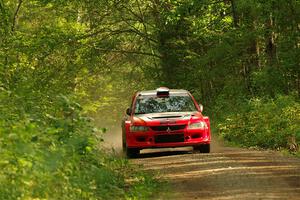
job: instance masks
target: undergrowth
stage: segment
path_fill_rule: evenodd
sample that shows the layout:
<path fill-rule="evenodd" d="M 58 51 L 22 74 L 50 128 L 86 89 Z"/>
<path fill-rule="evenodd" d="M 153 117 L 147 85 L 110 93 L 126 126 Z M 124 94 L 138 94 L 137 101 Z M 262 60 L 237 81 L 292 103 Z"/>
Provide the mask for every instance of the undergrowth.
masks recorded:
<path fill-rule="evenodd" d="M 127 160 L 110 155 L 101 150 L 99 147 L 102 131 L 97 129 L 92 126 L 91 119 L 82 115 L 82 108 L 72 97 L 58 96 L 51 101 L 52 107 L 46 107 L 38 113 L 23 112 L 20 105 L 13 107 L 15 103 L 13 98 L 3 109 L 7 111 L 1 115 L 0 122 L 0 199 L 4 199 L 8 200 L 13 199 L 149 199 L 159 190 L 160 184 L 153 176 L 146 173 L 142 173 L 139 169 L 130 165 Z"/>
<path fill-rule="evenodd" d="M 246 147 L 251 147 L 256 146 L 261 148 L 281 150 L 279 149 L 285 149 L 294 154 L 299 154 L 300 136 L 300 104 L 293 96 L 279 96 L 274 99 L 268 99 L 256 98 L 249 101 L 238 106 L 238 111 L 227 114 L 229 115 L 224 114 L 223 120 L 219 121 L 217 129 L 222 138 L 229 142 L 239 144 Z"/>

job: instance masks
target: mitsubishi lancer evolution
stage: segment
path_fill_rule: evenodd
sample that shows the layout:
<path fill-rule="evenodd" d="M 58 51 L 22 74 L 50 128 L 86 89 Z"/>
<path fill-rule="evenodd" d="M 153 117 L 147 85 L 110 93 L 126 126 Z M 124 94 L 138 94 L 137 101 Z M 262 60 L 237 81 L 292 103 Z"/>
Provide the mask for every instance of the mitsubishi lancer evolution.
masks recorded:
<path fill-rule="evenodd" d="M 197 151 L 204 153 L 210 153 L 210 144 L 211 138 L 209 117 L 202 115 L 203 106 L 198 104 L 192 95 L 187 90 L 169 89 L 165 87 L 161 87 L 155 90 L 141 91 L 136 93 L 132 99 L 131 106 L 126 111 L 126 116 L 122 124 L 122 139 L 123 151 L 126 153 L 127 157 L 135 157 L 139 155 L 140 150 L 150 148 L 180 147 L 191 146 Z"/>

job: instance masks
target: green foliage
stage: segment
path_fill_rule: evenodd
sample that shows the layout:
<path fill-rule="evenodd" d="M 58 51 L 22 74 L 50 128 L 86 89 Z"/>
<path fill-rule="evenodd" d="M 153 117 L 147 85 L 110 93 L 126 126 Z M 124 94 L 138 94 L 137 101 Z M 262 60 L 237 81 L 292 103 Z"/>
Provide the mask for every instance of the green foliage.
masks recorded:
<path fill-rule="evenodd" d="M 3 169 L 0 174 L 0 199 L 26 198 L 75 199 L 101 199 L 114 198 L 141 199 L 149 197 L 157 186 L 155 181 L 144 174 L 132 173 L 125 160 L 109 157 L 98 148 L 101 144 L 98 128 L 119 124 L 130 98 L 134 91 L 162 86 L 187 89 L 192 92 L 212 118 L 219 121 L 222 135 L 228 140 L 242 143 L 247 146 L 256 145 L 268 148 L 291 148 L 291 144 L 299 142 L 299 98 L 300 94 L 299 39 L 299 29 L 300 5 L 298 0 L 280 0 L 276 1 L 246 0 L 233 1 L 197 0 L 134 0 L 122 1 L 114 0 L 66 1 L 62 0 L 24 1 L 0 0 L 0 155 L 0 164 Z M 138 180 L 127 183 L 127 179 Z"/>
<path fill-rule="evenodd" d="M 225 120 L 218 125 L 218 130 L 222 137 L 228 141 L 241 144 L 244 146 L 256 146 L 264 148 L 276 149 L 285 148 L 294 151 L 299 149 L 291 149 L 291 145 L 295 145 L 295 147 L 300 144 L 300 114 L 300 105 L 292 96 L 279 96 L 274 100 L 265 100 L 257 98 L 250 101 L 239 108 L 240 109 L 238 113 L 227 115 Z"/>
<path fill-rule="evenodd" d="M 0 199 L 7 199 L 111 199 L 143 199 L 153 195 L 153 190 L 158 188 L 155 181 L 149 176 L 141 173 L 129 166 L 128 161 L 105 154 L 99 147 L 101 140 L 101 133 L 90 124 L 89 119 L 81 115 L 81 106 L 66 96 L 59 96 L 56 105 L 58 109 L 50 114 L 47 113 L 44 119 L 38 118 L 33 119 L 28 116 L 16 121 L 12 121 L 0 120 L 0 135 L 0 163 L 1 167 L 0 178 Z M 126 183 L 130 179 L 138 179 L 138 182 Z"/>
<path fill-rule="evenodd" d="M 210 0 L 200 1 L 159 1 L 160 5 L 159 22 L 154 23 L 159 29 L 156 33 L 158 40 L 157 50 L 161 54 L 159 82 L 170 87 L 189 89 L 200 102 L 204 104 L 206 110 L 214 120 L 219 122 L 224 138 L 248 146 L 254 145 L 267 148 L 287 148 L 291 150 L 290 144 L 299 142 L 299 118 L 295 117 L 299 109 L 298 100 L 300 95 L 299 50 L 299 29 L 298 25 L 300 2 L 295 0 L 283 1 L 264 1 L 254 0 L 248 1 L 244 0 L 238 1 L 214 1 Z M 289 96 L 293 96 L 294 100 L 289 100 Z"/>
<path fill-rule="evenodd" d="M 102 117 L 109 114 L 110 123 L 115 123 L 118 119 L 116 113 L 127 101 L 128 90 L 135 88 L 134 83 L 125 89 L 121 87 L 130 83 L 139 82 L 144 76 L 140 64 L 133 64 L 136 57 L 123 56 L 120 52 L 133 51 L 136 47 L 126 49 L 126 39 L 121 36 L 123 25 L 119 23 L 118 12 L 114 14 L 111 10 L 115 8 L 115 3 L 108 1 L 92 1 L 88 2 L 78 1 L 0 1 L 0 139 L 0 163 L 1 167 L 0 178 L 0 199 L 149 199 L 158 188 L 158 183 L 151 177 L 130 166 L 126 160 L 106 153 L 102 150 L 101 136 L 102 132 L 98 130 L 102 125 L 97 123 L 97 117 Z M 101 112 L 113 107 L 113 112 Z M 127 182 L 131 179 L 139 180 L 134 182 Z M 96 117 L 95 122 L 90 116 Z M 121 74 L 126 76 L 120 79 Z M 112 13 L 111 17 L 106 13 Z M 115 87 L 121 88 L 115 91 Z"/>

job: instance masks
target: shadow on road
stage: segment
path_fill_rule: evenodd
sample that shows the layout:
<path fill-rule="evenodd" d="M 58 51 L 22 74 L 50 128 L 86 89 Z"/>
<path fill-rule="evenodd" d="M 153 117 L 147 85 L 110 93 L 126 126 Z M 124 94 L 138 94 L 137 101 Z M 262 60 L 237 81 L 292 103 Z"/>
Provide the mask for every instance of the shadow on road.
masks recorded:
<path fill-rule="evenodd" d="M 191 154 L 192 152 L 193 151 L 185 150 L 178 150 L 176 151 L 163 151 L 151 152 L 141 153 L 138 158 L 144 158 L 161 157 L 167 156 L 180 155 Z"/>

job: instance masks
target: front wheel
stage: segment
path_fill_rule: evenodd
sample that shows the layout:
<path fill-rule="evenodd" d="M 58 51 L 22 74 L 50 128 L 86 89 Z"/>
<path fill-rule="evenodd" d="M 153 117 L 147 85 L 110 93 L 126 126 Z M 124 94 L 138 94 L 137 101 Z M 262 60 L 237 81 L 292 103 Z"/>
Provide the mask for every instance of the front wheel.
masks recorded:
<path fill-rule="evenodd" d="M 140 150 L 136 148 L 128 148 L 125 140 L 123 140 L 122 145 L 123 152 L 126 156 L 128 158 L 133 158 L 138 157 Z"/>
<path fill-rule="evenodd" d="M 196 146 L 195 146 L 192 148 L 196 151 L 200 151 L 202 153 L 210 153 L 210 144 L 204 144 Z"/>
<path fill-rule="evenodd" d="M 125 153 L 128 159 L 129 158 L 135 158 L 139 156 L 140 150 L 136 148 L 130 148 L 126 147 L 125 149 Z"/>

